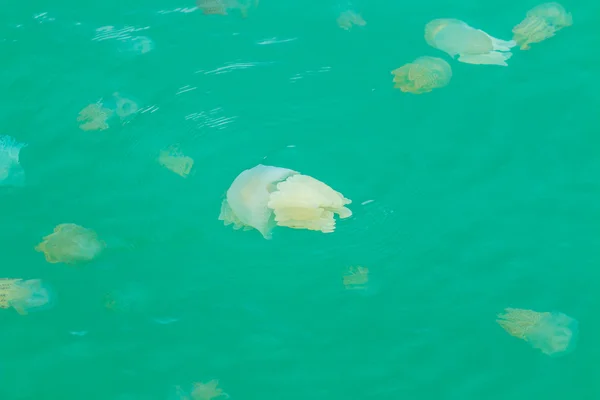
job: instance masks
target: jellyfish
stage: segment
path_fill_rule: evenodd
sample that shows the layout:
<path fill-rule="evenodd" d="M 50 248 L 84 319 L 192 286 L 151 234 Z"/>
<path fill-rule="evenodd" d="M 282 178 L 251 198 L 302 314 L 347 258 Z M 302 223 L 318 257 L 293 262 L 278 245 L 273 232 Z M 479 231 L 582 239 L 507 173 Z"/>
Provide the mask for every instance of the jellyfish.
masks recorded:
<path fill-rule="evenodd" d="M 175 395 L 174 397 L 178 400 L 210 400 L 218 398 L 222 398 L 225 399 L 230 397 L 227 393 L 223 392 L 223 390 L 218 387 L 218 380 L 214 379 L 206 383 L 194 383 L 190 393 L 188 393 L 180 386 L 175 386 Z"/>
<path fill-rule="evenodd" d="M 158 161 L 160 165 L 185 178 L 189 175 L 195 161 L 190 157 L 186 156 L 182 154 L 177 146 L 172 146 L 165 150 L 161 150 L 159 154 Z"/>
<path fill-rule="evenodd" d="M 334 217 L 336 213 L 341 219 L 350 217 L 353 213 L 346 207 L 351 201 L 325 184 L 311 177 L 289 169 L 259 164 L 255 167 L 244 171 L 237 176 L 228 190 L 225 199 L 222 204 L 219 220 L 223 220 L 225 225 L 233 224 L 235 229 L 256 229 L 267 239 L 271 239 L 271 230 L 276 226 L 280 226 L 298 229 L 305 229 L 330 233 L 334 231 L 336 222 Z"/>
<path fill-rule="evenodd" d="M 556 2 L 552 2 L 539 5 L 530 10 L 523 21 L 513 28 L 513 38 L 520 47 L 521 50 L 528 50 L 531 43 L 538 43 L 555 35 L 555 33 L 565 27 L 572 26 L 572 15 L 565 10 L 563 6 Z"/>
<path fill-rule="evenodd" d="M 2 278 L 0 281 L 0 308 L 6 309 L 12 307 L 21 315 L 26 315 L 31 311 L 37 311 L 43 309 L 51 303 L 51 297 L 49 288 L 43 284 L 40 279 L 27 280 Z"/>
<path fill-rule="evenodd" d="M 197 7 L 202 10 L 203 14 L 208 15 L 228 15 L 227 9 L 239 9 L 243 18 L 247 17 L 249 8 L 258 6 L 259 0 L 197 0 Z"/>
<path fill-rule="evenodd" d="M 452 70 L 449 64 L 442 59 L 434 57 L 425 56 L 418 58 L 414 61 L 392 71 L 394 86 L 404 92 L 419 94 L 430 92 L 434 89 L 444 87 L 450 82 L 452 75 Z"/>
<path fill-rule="evenodd" d="M 77 264 L 75 263 L 90 261 L 100 254 L 100 253 L 106 245 L 98 239 L 97 234 L 93 231 L 72 223 L 67 223 L 56 226 L 53 233 L 44 237 L 42 242 L 35 247 L 36 251 L 44 253 L 47 262 L 53 263 Z"/>
<path fill-rule="evenodd" d="M 359 267 L 350 267 L 347 272 L 343 277 L 343 282 L 344 286 L 348 289 L 363 289 L 368 281 L 368 274 L 369 270 L 365 267 L 357 266 Z"/>
<path fill-rule="evenodd" d="M 504 314 L 499 314 L 497 322 L 511 335 L 527 342 L 534 348 L 538 349 L 543 353 L 550 356 L 554 356 L 563 355 L 572 351 L 575 349 L 578 333 L 578 322 L 574 319 L 560 312 L 538 312 L 530 310 L 520 309 L 506 308 Z"/>
<path fill-rule="evenodd" d="M 425 28 L 425 38 L 427 42 L 431 46 L 447 53 L 453 58 L 458 55 L 458 61 L 471 64 L 482 64 L 508 66 L 506 62 L 512 55 L 510 49 L 516 45 L 515 41 L 506 41 L 495 38 L 489 35 L 483 31 L 472 27 L 462 21 L 454 19 L 437 19 L 428 23 Z"/>
<path fill-rule="evenodd" d="M 19 162 L 19 156 L 21 149 L 27 146 L 26 144 L 17 142 L 13 137 L 6 135 L 0 135 L 0 186 L 23 186 L 25 182 L 25 173 Z"/>
<path fill-rule="evenodd" d="M 94 103 L 87 106 L 80 111 L 77 120 L 80 123 L 79 128 L 85 131 L 97 130 L 101 131 L 109 128 L 120 120 L 122 124 L 128 123 L 135 114 L 139 113 L 139 107 L 136 102 L 115 92 L 112 96 L 106 99 L 101 99 Z"/>
<path fill-rule="evenodd" d="M 345 30 L 350 30 L 354 25 L 359 26 L 365 26 L 366 22 L 361 15 L 351 10 L 348 10 L 341 13 L 337 19 L 337 23 L 339 27 Z"/>

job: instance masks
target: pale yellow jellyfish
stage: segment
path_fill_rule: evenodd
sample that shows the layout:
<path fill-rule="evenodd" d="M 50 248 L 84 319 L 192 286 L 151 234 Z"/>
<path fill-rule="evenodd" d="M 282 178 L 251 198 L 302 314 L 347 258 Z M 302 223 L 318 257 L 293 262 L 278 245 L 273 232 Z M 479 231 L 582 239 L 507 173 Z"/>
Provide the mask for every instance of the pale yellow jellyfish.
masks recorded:
<path fill-rule="evenodd" d="M 50 263 L 57 263 L 74 264 L 80 262 L 90 261 L 100 254 L 105 246 L 103 242 L 99 240 L 95 232 L 72 223 L 56 225 L 53 233 L 44 237 L 42 242 L 35 247 L 36 251 L 44 253 L 46 260 Z"/>
<path fill-rule="evenodd" d="M 0 278 L 0 309 L 6 309 L 12 307 L 21 315 L 27 315 L 29 311 L 34 311 L 49 305 L 51 301 L 51 297 L 49 289 L 38 279 L 29 280 Z"/>
<path fill-rule="evenodd" d="M 369 270 L 365 267 L 357 266 L 359 267 L 350 267 L 347 272 L 343 277 L 343 282 L 344 286 L 348 289 L 363 289 L 368 282 L 368 274 Z"/>
<path fill-rule="evenodd" d="M 102 102 L 99 102 L 89 105 L 80 111 L 77 120 L 80 123 L 79 128 L 85 131 L 96 130 L 104 130 L 110 128 L 107 122 L 112 115 L 113 111 L 103 106 Z"/>
<path fill-rule="evenodd" d="M 365 26 L 366 22 L 361 15 L 351 10 L 343 11 L 339 16 L 336 21 L 339 27 L 345 30 L 350 30 L 354 25 L 359 26 Z"/>
<path fill-rule="evenodd" d="M 578 322 L 574 319 L 560 312 L 538 312 L 531 310 L 507 308 L 504 314 L 499 314 L 497 322 L 511 335 L 527 342 L 534 348 L 538 349 L 543 353 L 552 356 L 561 355 L 573 351 L 576 345 L 578 334 Z"/>
<path fill-rule="evenodd" d="M 534 43 L 538 43 L 555 35 L 555 33 L 561 29 L 572 25 L 572 15 L 565 10 L 563 6 L 555 2 L 540 4 L 528 12 L 525 19 L 519 24 L 513 28 L 513 38 L 523 51 L 530 48 L 530 44 Z"/>
<path fill-rule="evenodd" d="M 442 59 L 434 57 L 424 56 L 418 58 L 414 61 L 392 71 L 394 86 L 404 92 L 419 94 L 430 92 L 434 89 L 444 87 L 450 82 L 452 75 L 452 70 L 449 64 Z"/>
<path fill-rule="evenodd" d="M 185 391 L 179 386 L 175 386 L 175 395 L 178 400 L 210 400 L 214 399 L 221 398 L 225 399 L 230 397 L 227 393 L 223 392 L 223 390 L 218 387 L 218 380 L 212 380 L 206 383 L 194 383 L 190 394 Z"/>
<path fill-rule="evenodd" d="M 182 154 L 177 146 L 171 146 L 165 150 L 161 150 L 159 154 L 158 161 L 160 165 L 185 178 L 189 175 L 195 161 L 190 157 L 186 156 Z"/>
<path fill-rule="evenodd" d="M 259 0 L 197 0 L 197 7 L 206 15 L 228 15 L 228 9 L 239 9 L 243 18 L 247 17 L 249 9 L 258 6 Z"/>
<path fill-rule="evenodd" d="M 290 228 L 320 231 L 324 233 L 332 233 L 335 229 L 335 213 L 342 219 L 351 217 L 352 213 L 346 206 L 352 202 L 325 184 L 309 176 L 300 174 L 293 170 L 259 164 L 258 166 L 240 173 L 233 182 L 227 192 L 226 198 L 223 202 L 219 219 L 224 221 L 225 225 L 233 224 L 235 229 L 246 228 L 253 228 L 257 230 L 268 240 L 271 236 L 271 231 L 276 225 Z"/>
<path fill-rule="evenodd" d="M 462 21 L 454 19 L 437 19 L 428 23 L 425 28 L 425 38 L 428 44 L 435 48 L 445 52 L 454 58 L 458 55 L 458 61 L 471 64 L 482 64 L 508 66 L 506 62 L 512 55 L 510 49 L 516 45 L 515 41 L 506 41 L 495 38 L 483 31 L 472 27 Z"/>

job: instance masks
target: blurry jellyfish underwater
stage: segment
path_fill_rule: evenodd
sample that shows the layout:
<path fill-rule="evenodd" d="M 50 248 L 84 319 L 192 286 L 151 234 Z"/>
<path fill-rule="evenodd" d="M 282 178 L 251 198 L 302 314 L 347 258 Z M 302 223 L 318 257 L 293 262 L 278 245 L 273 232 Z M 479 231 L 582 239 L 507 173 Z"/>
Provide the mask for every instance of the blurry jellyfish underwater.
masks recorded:
<path fill-rule="evenodd" d="M 204 15 L 228 15 L 228 10 L 233 9 L 239 9 L 242 17 L 246 18 L 250 9 L 258 6 L 259 0 L 197 0 L 197 7 L 202 10 Z"/>
<path fill-rule="evenodd" d="M 100 254 L 106 245 L 99 240 L 97 234 L 92 230 L 70 223 L 57 225 L 52 233 L 44 237 L 42 242 L 35 247 L 36 251 L 44 253 L 47 262 L 53 263 L 77 264 L 75 263 L 90 261 Z"/>
<path fill-rule="evenodd" d="M 434 89 L 443 87 L 449 84 L 452 76 L 452 70 L 449 64 L 441 58 L 425 56 L 418 58 L 414 61 L 392 71 L 394 86 L 404 92 L 419 94 L 430 92 Z"/>
<path fill-rule="evenodd" d="M 13 137 L 6 135 L 0 135 L 0 186 L 23 186 L 25 182 L 25 173 L 19 162 L 19 157 L 21 149 L 27 146 L 26 144 L 17 142 Z"/>
<path fill-rule="evenodd" d="M 359 267 L 350 267 L 347 272 L 343 277 L 343 283 L 346 289 L 363 289 L 368 282 L 368 274 L 369 270 L 365 267 L 357 266 Z"/>
<path fill-rule="evenodd" d="M 495 38 L 483 31 L 472 27 L 462 21 L 454 19 L 435 19 L 428 23 L 425 28 L 425 40 L 431 46 L 447 53 L 453 58 L 458 55 L 458 61 L 471 64 L 482 64 L 508 66 L 506 62 L 512 55 L 510 49 L 517 45 L 515 41 L 506 41 Z"/>
<path fill-rule="evenodd" d="M 134 101 L 126 97 L 121 96 L 118 92 L 114 92 L 111 97 L 105 100 L 101 99 L 95 103 L 89 105 L 81 110 L 77 118 L 79 123 L 79 128 L 85 131 L 109 129 L 117 120 L 117 116 L 123 124 L 128 122 L 139 110 L 138 104 Z"/>
<path fill-rule="evenodd" d="M 229 398 L 230 396 L 218 387 L 218 380 L 214 379 L 206 383 L 194 383 L 192 389 L 190 393 L 185 392 L 180 386 L 175 386 L 176 400 L 210 400 L 218 398 Z"/>
<path fill-rule="evenodd" d="M 158 161 L 160 165 L 181 176 L 185 178 L 189 175 L 194 164 L 194 160 L 190 157 L 186 156 L 182 154 L 177 146 L 172 146 L 165 150 L 161 150 L 159 154 Z"/>
<path fill-rule="evenodd" d="M 350 30 L 354 25 L 359 26 L 365 26 L 366 22 L 361 15 L 351 10 L 343 11 L 339 16 L 336 21 L 339 27 L 345 30 Z"/>
<path fill-rule="evenodd" d="M 578 333 L 578 322 L 574 319 L 560 312 L 538 312 L 530 310 L 520 309 L 506 308 L 504 315 L 499 313 L 497 323 L 511 335 L 527 342 L 534 348 L 539 349 L 542 353 L 552 356 L 562 355 L 572 351 L 575 349 Z"/>
<path fill-rule="evenodd" d="M 26 315 L 31 311 L 37 311 L 45 308 L 51 304 L 51 296 L 49 288 L 38 279 L 28 280 L 16 279 L 0 278 L 0 309 L 7 309 L 11 307 L 15 309 L 20 315 Z"/>
<path fill-rule="evenodd" d="M 120 43 L 120 51 L 124 53 L 129 53 L 133 55 L 140 55 L 145 54 L 153 50 L 155 46 L 153 40 L 146 36 L 134 36 L 121 39 L 119 39 Z"/>
<path fill-rule="evenodd" d="M 226 197 L 223 201 L 219 218 L 226 225 L 234 224 L 234 229 L 256 229 L 267 239 L 271 239 L 271 231 L 276 225 L 297 229 L 304 229 L 332 233 L 335 229 L 336 221 L 333 215 L 337 214 L 342 219 L 350 217 L 353 213 L 346 206 L 352 202 L 327 185 L 311 177 L 289 169 L 259 164 L 255 167 L 244 171 L 236 177 L 227 192 Z"/>
<path fill-rule="evenodd" d="M 530 49 L 530 44 L 541 42 L 555 35 L 555 33 L 565 27 L 571 26 L 573 22 L 572 15 L 565 10 L 563 6 L 555 2 L 540 4 L 527 12 L 526 17 L 523 21 L 513 28 L 513 38 L 520 47 L 521 51 Z"/>

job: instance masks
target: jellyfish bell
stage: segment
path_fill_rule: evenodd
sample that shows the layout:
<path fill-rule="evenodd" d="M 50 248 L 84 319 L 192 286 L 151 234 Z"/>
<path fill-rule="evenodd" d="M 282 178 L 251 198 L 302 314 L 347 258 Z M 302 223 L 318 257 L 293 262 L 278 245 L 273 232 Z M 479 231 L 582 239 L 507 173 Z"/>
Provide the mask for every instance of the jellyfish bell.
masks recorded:
<path fill-rule="evenodd" d="M 537 6 L 530 10 L 523 21 L 513 28 L 513 38 L 522 50 L 528 50 L 531 43 L 538 43 L 554 36 L 560 30 L 573 24 L 572 15 L 565 10 L 559 3 L 546 3 Z"/>
<path fill-rule="evenodd" d="M 31 312 L 39 311 L 47 309 L 53 305 L 54 294 L 50 287 L 38 279 L 27 280 L 17 279 L 0 279 L 0 308 L 13 308 L 21 315 L 26 315 Z"/>
<path fill-rule="evenodd" d="M 34 247 L 36 251 L 44 253 L 47 262 L 52 263 L 57 263 L 74 264 L 91 261 L 101 253 L 105 246 L 105 243 L 99 240 L 97 234 L 91 230 L 71 223 L 57 225 L 52 233 L 44 237 L 41 243 Z"/>
<path fill-rule="evenodd" d="M 527 12 L 527 17 L 539 17 L 544 19 L 558 30 L 572 25 L 573 21 L 572 14 L 567 12 L 565 8 L 560 4 L 556 2 L 550 2 L 548 3 L 540 4 Z"/>
<path fill-rule="evenodd" d="M 506 41 L 495 38 L 483 31 L 472 27 L 462 21 L 454 19 L 437 19 L 428 23 L 425 28 L 425 39 L 429 45 L 440 50 L 445 52 L 454 58 L 458 55 L 458 61 L 465 63 L 476 64 L 498 65 L 507 66 L 506 61 L 513 55 L 509 50 L 517 44 L 513 41 Z"/>
<path fill-rule="evenodd" d="M 354 26 L 365 26 L 366 22 L 361 15 L 352 10 L 348 10 L 340 13 L 340 14 L 336 21 L 339 27 L 345 30 L 350 30 Z"/>
<path fill-rule="evenodd" d="M 159 153 L 158 162 L 160 165 L 181 176 L 185 178 L 189 175 L 192 169 L 194 164 L 194 160 L 190 157 L 183 155 L 177 146 L 172 146 L 164 150 Z"/>
<path fill-rule="evenodd" d="M 201 10 L 204 15 L 221 15 L 225 16 L 228 15 L 228 10 L 233 9 L 239 9 L 243 18 L 247 17 L 249 9 L 258 6 L 259 0 L 197 0 L 197 7 Z"/>
<path fill-rule="evenodd" d="M 238 175 L 228 190 L 225 199 L 222 204 L 219 220 L 224 221 L 225 225 L 234 225 L 234 229 L 253 228 L 257 230 L 267 239 L 271 239 L 271 230 L 276 226 L 319 231 L 329 233 L 335 231 L 335 213 L 341 218 L 349 218 L 353 213 L 344 206 L 352 202 L 325 184 L 313 178 L 289 169 L 259 164 L 255 167 L 244 171 Z"/>
<path fill-rule="evenodd" d="M 418 58 L 414 61 L 392 71 L 394 87 L 404 92 L 419 94 L 430 92 L 434 89 L 444 87 L 450 82 L 452 75 L 452 70 L 449 64 L 445 60 L 438 58 L 425 56 Z"/>
<path fill-rule="evenodd" d="M 499 314 L 497 323 L 511 335 L 527 342 L 534 348 L 539 349 L 543 353 L 550 356 L 555 356 L 564 355 L 574 350 L 578 336 L 578 322 L 574 319 L 560 312 L 538 312 L 531 310 L 507 308 L 504 314 Z"/>
<path fill-rule="evenodd" d="M 23 148 L 28 146 L 24 143 L 17 142 L 13 137 L 6 135 L 0 135 L 0 186 L 15 186 L 17 187 L 25 185 L 25 173 L 19 161 L 20 153 Z"/>

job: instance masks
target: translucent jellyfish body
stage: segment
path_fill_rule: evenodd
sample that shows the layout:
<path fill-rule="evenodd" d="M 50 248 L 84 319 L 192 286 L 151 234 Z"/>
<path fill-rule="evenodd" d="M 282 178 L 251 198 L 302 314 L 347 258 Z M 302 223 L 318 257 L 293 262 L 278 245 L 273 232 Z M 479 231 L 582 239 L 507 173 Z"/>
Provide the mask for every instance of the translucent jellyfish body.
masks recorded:
<path fill-rule="evenodd" d="M 452 70 L 449 64 L 442 59 L 434 57 L 425 56 L 418 58 L 414 61 L 392 71 L 394 87 L 404 92 L 419 94 L 430 92 L 434 89 L 444 87 L 450 82 L 452 75 Z"/>
<path fill-rule="evenodd" d="M 160 152 L 158 159 L 160 165 L 185 178 L 189 175 L 195 161 L 191 158 L 182 154 L 177 146 L 172 146 L 167 149 Z"/>
<path fill-rule="evenodd" d="M 0 309 L 14 308 L 20 315 L 26 315 L 31 311 L 36 311 L 45 308 L 51 304 L 51 299 L 50 290 L 37 279 L 32 280 L 12 279 L 2 278 L 0 281 Z"/>
<path fill-rule="evenodd" d="M 109 128 L 120 121 L 123 124 L 129 122 L 134 115 L 139 111 L 139 107 L 136 102 L 115 92 L 108 99 L 101 99 L 95 103 L 89 105 L 82 109 L 79 114 L 77 120 L 79 123 L 79 128 L 85 131 L 104 130 Z"/>
<path fill-rule="evenodd" d="M 26 147 L 26 144 L 17 142 L 12 136 L 0 135 L 0 186 L 23 186 L 25 182 L 25 173 L 19 162 L 19 155 L 22 148 Z"/>
<path fill-rule="evenodd" d="M 350 30 L 354 26 L 365 26 L 366 22 L 361 15 L 351 10 L 343 11 L 339 16 L 336 21 L 339 27 L 345 30 Z"/>
<path fill-rule="evenodd" d="M 578 322 L 574 319 L 560 312 L 538 312 L 530 310 L 507 308 L 504 313 L 498 315 L 498 323 L 511 335 L 527 342 L 534 348 L 538 349 L 543 353 L 552 356 L 563 355 L 572 351 L 575 349 L 578 333 Z"/>
<path fill-rule="evenodd" d="M 223 390 L 218 387 L 218 380 L 212 380 L 206 383 L 194 383 L 192 388 L 189 393 L 179 386 L 175 386 L 175 394 L 174 398 L 178 400 L 210 400 L 220 398 L 225 399 L 230 397 L 227 393 L 223 392 Z"/>
<path fill-rule="evenodd" d="M 368 281 L 368 274 L 369 270 L 365 267 L 357 266 L 359 267 L 350 267 L 347 272 L 343 277 L 343 282 L 344 286 L 348 289 L 364 289 Z"/>
<path fill-rule="evenodd" d="M 233 9 L 239 9 L 243 18 L 247 17 L 249 9 L 258 6 L 259 0 L 197 0 L 197 7 L 206 15 L 228 15 L 228 10 Z"/>
<path fill-rule="evenodd" d="M 458 55 L 458 61 L 471 64 L 482 64 L 508 66 L 506 62 L 512 55 L 510 49 L 516 45 L 515 41 L 506 41 L 495 38 L 483 31 L 472 27 L 462 21 L 454 19 L 437 19 L 428 23 L 425 28 L 425 38 L 428 44 L 433 47 L 445 52 L 454 58 Z"/>
<path fill-rule="evenodd" d="M 534 43 L 538 43 L 555 35 L 555 33 L 561 29 L 572 25 L 572 15 L 565 10 L 563 6 L 556 2 L 552 2 L 539 5 L 528 11 L 525 19 L 519 24 L 513 28 L 513 38 L 523 51 L 530 48 L 530 44 Z"/>
<path fill-rule="evenodd" d="M 271 236 L 271 230 L 276 226 L 319 231 L 329 233 L 335 230 L 335 213 L 341 218 L 348 218 L 353 214 L 346 206 L 352 202 L 325 184 L 309 176 L 300 174 L 292 170 L 260 164 L 254 168 L 244 171 L 236 177 L 227 192 L 226 198 L 223 202 L 219 219 L 224 221 L 225 225 L 233 224 L 235 229 L 256 229 L 268 240 Z"/>
<path fill-rule="evenodd" d="M 103 242 L 99 240 L 95 232 L 75 224 L 68 223 L 56 226 L 53 233 L 44 237 L 42 242 L 35 247 L 36 251 L 44 253 L 47 262 L 52 263 L 57 263 L 74 264 L 82 262 L 90 261 L 100 254 L 105 246 Z"/>

